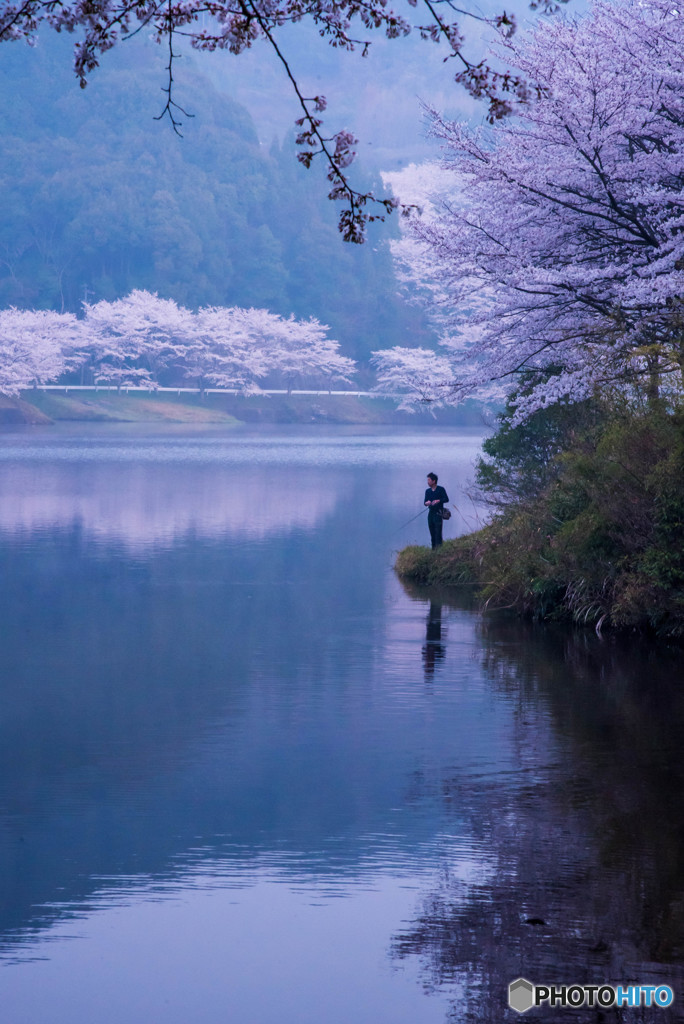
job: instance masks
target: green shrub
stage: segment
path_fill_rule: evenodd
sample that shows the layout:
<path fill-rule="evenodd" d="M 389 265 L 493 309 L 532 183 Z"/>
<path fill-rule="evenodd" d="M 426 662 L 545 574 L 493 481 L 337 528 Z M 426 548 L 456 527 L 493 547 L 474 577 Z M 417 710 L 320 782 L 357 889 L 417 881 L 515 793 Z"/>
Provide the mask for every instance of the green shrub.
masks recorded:
<path fill-rule="evenodd" d="M 496 511 L 490 524 L 476 533 L 448 542 L 435 551 L 414 547 L 400 553 L 396 566 L 398 574 L 422 584 L 474 584 L 486 608 L 508 608 L 540 618 L 568 618 L 580 623 L 649 630 L 672 636 L 684 635 L 684 411 L 667 412 L 662 408 L 607 408 L 605 404 L 598 410 L 568 411 L 568 423 L 562 423 L 562 411 L 540 415 L 534 425 L 513 429 L 505 418 L 498 438 L 486 443 L 489 462 L 477 470 L 480 488 L 491 487 Z M 503 495 L 501 480 L 513 481 Z"/>

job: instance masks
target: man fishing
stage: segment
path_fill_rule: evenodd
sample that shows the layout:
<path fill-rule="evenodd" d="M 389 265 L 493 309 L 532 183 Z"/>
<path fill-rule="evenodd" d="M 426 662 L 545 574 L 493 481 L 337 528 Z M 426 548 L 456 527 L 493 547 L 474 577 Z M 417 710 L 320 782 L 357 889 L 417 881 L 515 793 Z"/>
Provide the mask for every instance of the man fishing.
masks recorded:
<path fill-rule="evenodd" d="M 443 543 L 442 534 L 443 525 L 442 510 L 449 499 L 446 491 L 443 486 L 438 486 L 438 475 L 430 472 L 427 476 L 428 486 L 426 490 L 424 504 L 428 509 L 428 523 L 433 550 Z"/>

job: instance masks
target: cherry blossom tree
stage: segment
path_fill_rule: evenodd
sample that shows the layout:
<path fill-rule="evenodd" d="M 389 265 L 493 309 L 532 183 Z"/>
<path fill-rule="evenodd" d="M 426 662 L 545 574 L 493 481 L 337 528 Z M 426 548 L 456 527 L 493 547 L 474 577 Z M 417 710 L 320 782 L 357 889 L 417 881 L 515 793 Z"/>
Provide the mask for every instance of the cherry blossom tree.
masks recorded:
<path fill-rule="evenodd" d="M 349 380 L 354 371 L 354 361 L 338 354 L 339 343 L 327 337 L 327 328 L 314 319 L 299 321 L 293 317 L 283 318 L 266 310 L 210 307 L 197 312 L 194 334 L 182 358 L 186 376 L 198 382 L 201 387 L 208 382 L 220 387 L 236 388 L 246 392 L 258 389 L 258 381 L 270 375 L 290 381 L 297 379 L 313 382 L 331 379 Z"/>
<path fill-rule="evenodd" d="M 13 308 L 0 311 L 0 391 L 17 395 L 21 389 L 55 380 L 69 370 L 86 366 L 95 383 L 158 388 L 160 373 L 195 381 L 202 390 L 209 384 L 222 388 L 235 388 L 247 394 L 259 390 L 258 382 L 267 377 L 290 383 L 296 380 L 312 384 L 333 380 L 349 381 L 354 372 L 355 362 L 339 353 L 339 343 L 327 336 L 328 328 L 314 319 L 284 318 L 263 309 L 205 307 L 195 313 L 147 291 L 136 291 L 114 302 L 84 303 L 84 320 L 78 321 L 73 315 L 42 311 L 20 311 Z"/>
<path fill-rule="evenodd" d="M 324 161 L 330 186 L 329 198 L 345 202 L 338 224 L 347 241 L 363 242 L 366 223 L 383 218 L 397 205 L 397 200 L 355 190 L 346 172 L 354 157 L 357 140 L 346 129 L 326 135 L 320 115 L 327 108 L 324 95 L 305 96 L 287 59 L 282 38 L 282 28 L 294 23 L 312 22 L 321 38 L 337 49 L 367 53 L 375 30 L 392 39 L 400 39 L 415 29 L 427 41 L 446 43 L 448 58 L 453 58 L 456 80 L 474 97 L 486 97 L 492 122 L 510 112 L 513 99 L 525 100 L 536 87 L 523 77 L 468 54 L 460 25 L 451 15 L 477 18 L 505 34 L 514 32 L 515 18 L 505 11 L 490 18 L 482 15 L 476 7 L 464 10 L 442 0 L 407 0 L 403 11 L 388 6 L 387 0 L 312 0 L 306 3 L 296 0 L 87 0 L 5 0 L 0 11 L 0 40 L 32 39 L 43 22 L 59 31 L 82 33 L 75 47 L 74 68 L 83 87 L 104 53 L 142 28 L 168 47 L 168 74 L 164 112 L 178 132 L 184 112 L 173 96 L 174 36 L 188 37 L 193 47 L 201 51 L 225 50 L 237 55 L 264 40 L 284 69 L 302 112 L 297 120 L 299 159 L 307 168 L 317 159 Z M 556 0 L 532 0 L 531 8 L 555 9 Z M 415 8 L 419 8 L 422 16 L 413 24 Z"/>
<path fill-rule="evenodd" d="M 453 399 L 498 388 L 501 394 L 515 390 L 518 375 L 525 374 L 529 392 L 519 398 L 518 419 L 549 403 L 584 399 L 600 387 L 636 385 L 643 377 L 653 394 L 667 373 L 680 385 L 684 361 L 683 305 L 684 293 L 684 15 L 667 0 L 598 0 L 584 18 L 546 23 L 529 37 L 507 44 L 511 65 L 538 86 L 539 100 L 519 108 L 516 117 L 479 130 L 447 120 L 432 111 L 433 131 L 445 147 L 445 165 L 461 182 L 457 193 L 435 199 L 433 213 L 411 223 L 412 245 L 401 254 L 413 274 L 428 275 L 440 286 L 436 303 L 449 322 L 445 345 L 451 357 L 450 375 L 438 375 L 436 398 L 443 398 L 449 380 Z"/>
<path fill-rule="evenodd" d="M 20 310 L 13 307 L 0 311 L 0 392 L 7 395 L 16 396 L 22 391 L 34 385 L 41 385 L 57 379 L 68 369 L 79 362 L 78 351 L 82 342 L 81 325 L 73 315 L 41 310 Z"/>
<path fill-rule="evenodd" d="M 237 308 L 206 307 L 199 310 L 195 317 L 195 328 L 191 338 L 183 351 L 180 364 L 186 377 L 194 381 L 202 389 L 208 384 L 231 389 L 235 388 L 245 393 L 258 390 L 257 382 L 269 372 L 269 360 L 259 343 L 261 339 L 250 329 L 249 312 L 259 313 L 263 311 L 248 311 Z"/>
<path fill-rule="evenodd" d="M 320 383 L 335 380 L 348 382 L 355 371 L 354 360 L 339 354 L 339 342 L 327 337 L 328 327 L 314 318 L 299 321 L 293 316 L 282 318 L 263 310 L 247 310 L 247 317 L 250 321 L 250 328 L 268 360 L 270 374 L 283 381 L 290 387 L 296 382 Z"/>
<path fill-rule="evenodd" d="M 376 392 L 400 400 L 399 408 L 412 409 L 417 402 L 437 402 L 449 399 L 451 392 L 451 364 L 446 354 L 441 355 L 432 350 L 418 347 L 414 348 L 396 346 L 391 349 L 373 353 L 372 362 L 376 370 L 377 378 Z M 446 382 L 440 385 L 440 381 Z"/>
<path fill-rule="evenodd" d="M 181 356 L 196 329 L 192 313 L 172 300 L 160 298 L 157 294 L 141 290 L 135 290 L 124 298 L 109 302 L 104 300 L 92 305 L 84 304 L 85 319 L 84 330 L 88 340 L 85 355 L 89 360 L 96 381 L 154 386 L 158 384 L 159 374 Z"/>

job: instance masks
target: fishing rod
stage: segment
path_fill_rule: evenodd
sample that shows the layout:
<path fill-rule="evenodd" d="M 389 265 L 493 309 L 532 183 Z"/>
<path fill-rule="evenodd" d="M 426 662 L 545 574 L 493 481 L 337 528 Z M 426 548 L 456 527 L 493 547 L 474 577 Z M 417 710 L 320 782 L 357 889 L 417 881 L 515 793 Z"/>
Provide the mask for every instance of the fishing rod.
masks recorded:
<path fill-rule="evenodd" d="M 409 520 L 397 529 L 395 532 L 398 532 L 407 526 L 421 516 L 425 512 L 428 510 L 425 506 L 418 514 L 414 516 Z"/>
<path fill-rule="evenodd" d="M 422 515 L 424 512 L 429 511 L 428 507 L 426 505 L 420 512 L 398 528 L 395 532 L 398 532 L 403 529 Z"/>

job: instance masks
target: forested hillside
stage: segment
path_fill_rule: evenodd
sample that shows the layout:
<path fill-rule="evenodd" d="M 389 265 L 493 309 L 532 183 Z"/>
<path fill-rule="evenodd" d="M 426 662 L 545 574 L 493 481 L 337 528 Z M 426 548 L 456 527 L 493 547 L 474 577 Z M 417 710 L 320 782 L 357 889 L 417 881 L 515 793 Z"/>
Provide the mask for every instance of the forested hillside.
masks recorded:
<path fill-rule="evenodd" d="M 164 56 L 157 48 L 141 63 L 139 47 L 151 45 L 138 38 L 110 55 L 83 92 L 68 69 L 70 40 L 45 34 L 33 51 L 18 43 L 6 48 L 0 74 L 2 102 L 0 156 L 0 305 L 79 312 L 82 301 L 112 300 L 139 287 L 192 307 L 211 304 L 263 307 L 280 314 L 319 318 L 330 326 L 346 354 L 364 361 L 372 350 L 394 344 L 419 344 L 427 338 L 422 315 L 396 298 L 396 284 L 385 240 L 390 230 L 379 228 L 366 246 L 344 246 L 336 230 L 336 213 L 315 170 L 307 172 L 296 163 L 292 141 L 274 142 L 268 151 L 259 143 L 250 116 L 183 58 L 182 103 L 195 117 L 183 119 L 183 139 L 175 136 L 168 123 L 152 120 L 163 108 Z"/>

